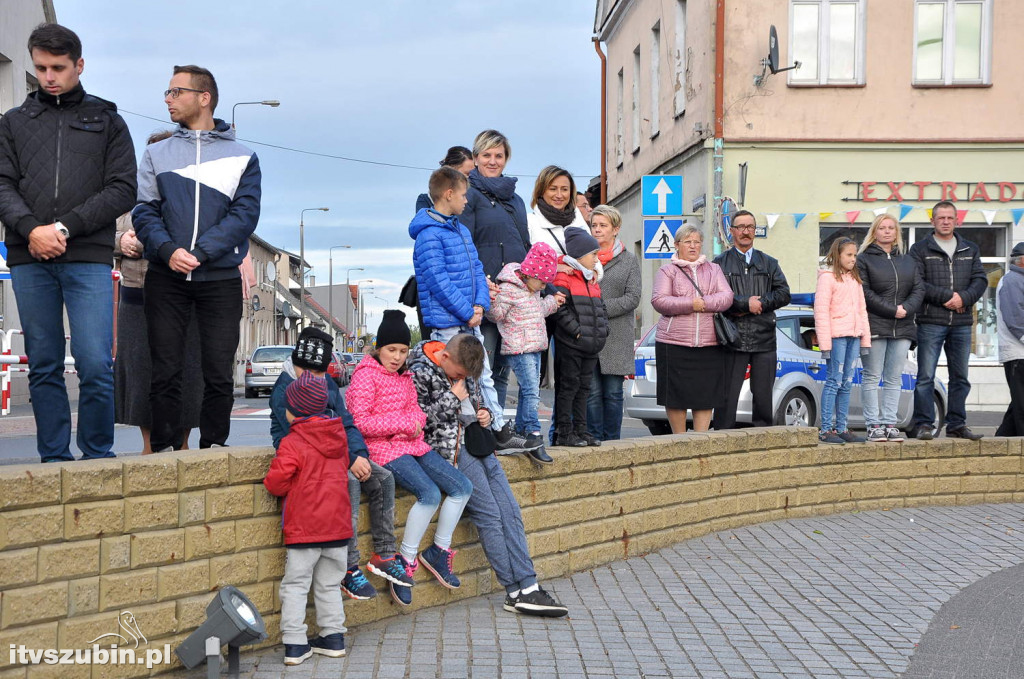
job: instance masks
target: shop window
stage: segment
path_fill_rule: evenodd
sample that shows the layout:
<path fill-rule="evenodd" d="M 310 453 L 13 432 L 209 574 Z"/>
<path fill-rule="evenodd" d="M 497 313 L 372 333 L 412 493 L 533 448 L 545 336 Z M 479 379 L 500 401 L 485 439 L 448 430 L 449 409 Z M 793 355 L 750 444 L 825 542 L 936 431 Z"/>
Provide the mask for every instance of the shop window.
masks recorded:
<path fill-rule="evenodd" d="M 864 84 L 865 40 L 865 0 L 791 0 L 790 15 L 789 50 L 791 61 L 801 61 L 801 67 L 789 73 L 789 85 L 855 85 Z"/>
<path fill-rule="evenodd" d="M 918 0 L 915 4 L 915 21 L 913 77 L 915 86 L 938 86 L 991 84 L 990 73 L 992 30 L 992 0 Z"/>

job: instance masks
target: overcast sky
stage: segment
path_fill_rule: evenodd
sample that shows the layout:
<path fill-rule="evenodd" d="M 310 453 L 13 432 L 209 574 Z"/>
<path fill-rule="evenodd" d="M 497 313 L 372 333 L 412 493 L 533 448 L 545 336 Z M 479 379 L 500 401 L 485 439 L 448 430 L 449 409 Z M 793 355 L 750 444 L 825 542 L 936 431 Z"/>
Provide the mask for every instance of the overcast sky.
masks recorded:
<path fill-rule="evenodd" d="M 211 69 L 218 81 L 221 100 L 215 115 L 230 121 L 233 103 L 278 98 L 281 107 L 241 106 L 235 110 L 238 138 L 320 153 L 434 169 L 450 145 L 471 145 L 476 132 L 495 127 L 509 137 L 513 153 L 506 172 L 521 175 L 518 192 L 528 203 L 535 177 L 543 166 L 556 163 L 570 170 L 583 187 L 600 169 L 600 62 L 591 41 L 594 0 L 439 1 L 313 2 L 308 0 L 231 2 L 139 0 L 54 0 L 58 21 L 80 34 L 86 66 L 81 80 L 87 91 L 115 102 L 129 126 L 140 154 L 145 138 L 169 119 L 162 98 L 174 65 L 194 63 Z M 392 302 L 411 271 L 412 242 L 407 231 L 417 195 L 425 191 L 429 170 L 386 167 L 320 157 L 253 144 L 263 170 L 262 216 L 256 233 L 274 245 L 299 252 L 298 222 L 302 208 L 328 206 L 331 212 L 305 213 L 305 253 L 319 285 L 328 281 L 328 247 L 348 244 L 354 248 L 334 252 L 334 282 L 344 281 L 346 268 L 365 267 L 351 276 L 374 279 L 374 293 Z M 365 306 L 377 324 L 385 303 L 371 297 Z"/>

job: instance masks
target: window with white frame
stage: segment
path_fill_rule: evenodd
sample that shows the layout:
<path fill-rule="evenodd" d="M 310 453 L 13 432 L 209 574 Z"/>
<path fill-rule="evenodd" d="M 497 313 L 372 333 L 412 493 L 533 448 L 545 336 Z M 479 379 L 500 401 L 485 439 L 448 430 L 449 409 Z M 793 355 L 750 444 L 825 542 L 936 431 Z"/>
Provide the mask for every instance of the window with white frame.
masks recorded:
<path fill-rule="evenodd" d="M 685 112 L 687 79 L 686 74 L 686 0 L 677 0 L 676 5 L 675 22 L 674 71 L 674 114 L 677 118 Z"/>
<path fill-rule="evenodd" d="M 641 77 L 640 64 L 640 45 L 635 48 L 633 55 L 632 102 L 632 133 L 631 148 L 635 154 L 640 149 L 641 124 L 640 99 L 640 81 Z"/>
<path fill-rule="evenodd" d="M 913 77 L 915 85 L 931 85 L 942 86 L 966 84 L 990 84 L 990 74 L 992 31 L 992 0 L 916 0 L 915 5 L 915 20 Z"/>
<path fill-rule="evenodd" d="M 650 70 L 650 137 L 655 138 L 660 131 L 660 118 L 659 114 L 660 104 L 660 70 L 661 34 L 660 21 L 652 27 L 650 57 L 651 61 Z"/>
<path fill-rule="evenodd" d="M 865 0 L 791 0 L 789 46 L 790 63 L 800 61 L 801 67 L 789 72 L 789 85 L 856 85 L 865 83 Z M 791 64 L 779 64 L 780 68 Z"/>

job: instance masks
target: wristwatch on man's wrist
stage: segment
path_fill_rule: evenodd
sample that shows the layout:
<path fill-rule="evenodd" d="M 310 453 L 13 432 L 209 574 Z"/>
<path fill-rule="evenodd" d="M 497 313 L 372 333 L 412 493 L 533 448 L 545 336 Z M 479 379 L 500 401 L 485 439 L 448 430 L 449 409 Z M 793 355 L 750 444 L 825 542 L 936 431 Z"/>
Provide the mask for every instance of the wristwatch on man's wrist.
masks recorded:
<path fill-rule="evenodd" d="M 70 236 L 69 230 L 59 221 L 54 224 L 56 231 L 63 235 L 65 239 L 68 239 Z"/>

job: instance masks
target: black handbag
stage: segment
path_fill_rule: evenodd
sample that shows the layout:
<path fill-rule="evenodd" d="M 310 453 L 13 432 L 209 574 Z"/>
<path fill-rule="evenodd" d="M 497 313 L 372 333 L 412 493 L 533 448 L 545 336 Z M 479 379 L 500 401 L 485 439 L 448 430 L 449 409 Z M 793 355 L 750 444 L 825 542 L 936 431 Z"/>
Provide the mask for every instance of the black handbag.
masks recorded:
<path fill-rule="evenodd" d="M 496 436 L 493 430 L 488 427 L 483 427 L 478 421 L 474 421 L 465 426 L 464 431 L 464 438 L 467 451 L 473 456 L 477 458 L 485 458 L 495 453 L 497 444 Z M 480 409 L 478 404 L 474 401 L 474 412 Z"/>
<path fill-rule="evenodd" d="M 718 344 L 730 349 L 739 349 L 741 338 L 738 330 L 734 322 L 730 318 L 719 312 L 714 312 L 713 319 L 714 328 Z M 701 297 L 703 297 L 703 293 L 700 289 L 695 280 L 685 269 L 681 269 Z"/>

